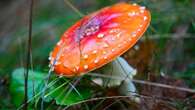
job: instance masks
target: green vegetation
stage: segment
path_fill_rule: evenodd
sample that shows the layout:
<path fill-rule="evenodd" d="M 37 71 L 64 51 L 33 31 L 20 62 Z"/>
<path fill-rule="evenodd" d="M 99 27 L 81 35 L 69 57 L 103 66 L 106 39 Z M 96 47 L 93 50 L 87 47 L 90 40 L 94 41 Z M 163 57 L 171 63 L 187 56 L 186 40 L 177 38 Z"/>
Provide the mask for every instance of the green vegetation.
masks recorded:
<path fill-rule="evenodd" d="M 70 110 L 84 109 L 83 110 L 122 109 L 127 108 L 137 110 L 141 110 L 140 106 L 149 108 L 145 110 L 168 108 L 168 110 L 190 110 L 195 109 L 195 94 L 176 90 L 166 89 L 140 84 L 136 84 L 137 89 L 139 94 L 154 98 L 158 102 L 153 102 L 148 99 L 140 98 L 140 103 L 136 103 L 136 102 L 126 98 L 94 100 L 84 103 L 80 102 L 91 98 L 113 96 L 120 95 L 115 87 L 111 88 L 100 86 L 91 81 L 94 77 L 86 75 L 81 77 L 78 84 L 75 84 L 77 78 L 69 78 L 59 77 L 52 73 L 51 78 L 48 83 L 45 93 L 44 99 L 42 97 L 42 92 L 45 87 L 45 78 L 47 78 L 49 69 L 48 64 L 49 64 L 48 57 L 50 52 L 60 38 L 63 32 L 81 18 L 79 14 L 72 9 L 67 3 L 62 0 L 34 0 L 33 20 L 32 39 L 32 58 L 31 69 L 29 70 L 28 89 L 29 109 L 35 109 L 40 110 L 42 99 L 44 102 L 44 108 L 48 110 L 63 109 L 68 106 Z M 143 80 L 147 80 L 158 83 L 182 87 L 195 90 L 195 14 L 194 9 L 195 1 L 191 0 L 133 0 L 128 3 L 136 3 L 145 6 L 151 11 L 152 17 L 151 24 L 144 36 L 136 45 L 139 49 L 133 48 L 126 52 L 123 56 L 138 72 L 135 79 Z M 14 110 L 18 108 L 22 108 L 22 104 L 24 99 L 24 69 L 26 61 L 26 56 L 28 32 L 28 6 L 25 0 L 16 1 L 10 0 L 9 2 L 1 3 L 6 5 L 2 7 L 4 16 L 6 19 L 0 17 L 0 24 L 2 23 L 0 34 L 0 90 L 0 110 Z M 81 13 L 86 14 L 93 12 L 108 5 L 111 5 L 118 2 L 117 0 L 69 0 Z"/>

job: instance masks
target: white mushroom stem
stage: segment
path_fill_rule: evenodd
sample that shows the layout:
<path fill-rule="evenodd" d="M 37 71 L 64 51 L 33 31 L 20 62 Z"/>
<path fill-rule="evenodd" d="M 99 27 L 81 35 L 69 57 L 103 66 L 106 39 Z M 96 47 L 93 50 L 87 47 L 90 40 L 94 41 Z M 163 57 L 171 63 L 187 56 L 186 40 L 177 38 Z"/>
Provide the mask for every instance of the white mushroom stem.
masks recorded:
<path fill-rule="evenodd" d="M 137 72 L 136 69 L 135 69 L 128 64 L 126 60 L 121 57 L 118 57 L 117 59 L 112 62 L 109 66 L 109 68 L 105 68 L 103 71 L 103 74 L 106 76 L 114 77 L 113 79 L 111 78 L 102 78 L 102 81 L 99 80 L 101 79 L 94 79 L 94 82 L 98 83 L 103 86 L 112 87 L 120 86 L 119 88 L 119 92 L 121 95 L 132 96 L 136 95 L 136 88 L 134 84 L 133 84 L 131 80 L 136 73 Z M 139 102 L 139 98 L 134 97 L 133 99 L 137 102 Z M 93 74 L 92 72 L 91 74 Z"/>
<path fill-rule="evenodd" d="M 107 85 L 107 86 L 111 87 L 115 86 L 119 86 L 122 82 L 131 82 L 131 78 L 132 79 L 135 74 L 136 76 L 136 70 L 127 63 L 122 57 L 118 57 L 117 59 L 113 61 L 111 67 L 112 65 L 111 69 L 112 67 L 112 72 L 105 72 L 106 75 L 112 75 L 110 76 L 118 77 L 118 79 L 114 79 L 110 80 L 111 79 L 105 79 L 110 81 L 109 82 Z"/>

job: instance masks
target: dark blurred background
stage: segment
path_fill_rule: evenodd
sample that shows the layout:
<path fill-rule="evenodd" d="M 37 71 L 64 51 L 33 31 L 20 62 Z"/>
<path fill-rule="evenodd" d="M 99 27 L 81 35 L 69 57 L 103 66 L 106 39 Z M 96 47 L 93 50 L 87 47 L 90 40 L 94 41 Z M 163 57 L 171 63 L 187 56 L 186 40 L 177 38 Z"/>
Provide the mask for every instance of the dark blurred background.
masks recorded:
<path fill-rule="evenodd" d="M 137 79 L 148 80 L 170 84 L 175 84 L 178 80 L 180 85 L 185 85 L 184 87 L 195 89 L 195 10 L 195 0 L 120 0 L 122 1 L 126 1 L 130 3 L 136 3 L 147 7 L 151 11 L 152 17 L 151 24 L 144 36 L 135 46 L 122 56 L 134 67 L 138 70 Z M 24 67 L 26 56 L 27 45 L 26 44 L 28 38 L 29 8 L 29 0 L 0 0 L 0 73 L 0 109 L 10 108 L 14 110 L 14 106 L 11 101 L 12 99 L 9 88 L 11 75 L 13 70 L 19 67 Z M 53 47 L 60 38 L 60 37 L 65 30 L 81 18 L 79 14 L 72 9 L 64 0 L 34 0 L 33 21 L 32 53 L 32 65 L 35 70 L 43 72 L 48 72 L 48 56 Z M 85 15 L 106 6 L 119 2 L 118 0 L 69 0 L 81 13 Z M 155 94 L 153 90 L 144 89 L 140 86 L 140 92 L 151 93 Z M 188 96 L 182 94 L 182 98 L 186 98 Z M 166 76 L 166 78 L 161 78 L 162 76 Z"/>

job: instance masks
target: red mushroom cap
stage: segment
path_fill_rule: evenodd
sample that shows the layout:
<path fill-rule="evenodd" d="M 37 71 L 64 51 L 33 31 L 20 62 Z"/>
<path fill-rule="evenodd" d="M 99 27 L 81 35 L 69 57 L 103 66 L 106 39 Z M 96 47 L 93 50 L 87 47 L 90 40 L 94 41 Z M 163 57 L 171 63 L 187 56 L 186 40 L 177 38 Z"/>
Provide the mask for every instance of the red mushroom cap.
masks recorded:
<path fill-rule="evenodd" d="M 50 64 L 54 66 L 54 70 L 57 74 L 69 77 L 74 76 L 78 76 L 93 70 L 102 66 L 110 62 L 114 59 L 122 54 L 134 45 L 146 30 L 150 22 L 151 17 L 149 12 L 143 7 L 136 5 L 132 5 L 125 3 L 119 3 L 112 6 L 104 8 L 98 11 L 86 16 L 80 20 L 72 26 L 64 33 L 54 49 L 51 53 L 50 58 L 51 59 Z M 56 63 L 53 62 L 56 57 Z"/>

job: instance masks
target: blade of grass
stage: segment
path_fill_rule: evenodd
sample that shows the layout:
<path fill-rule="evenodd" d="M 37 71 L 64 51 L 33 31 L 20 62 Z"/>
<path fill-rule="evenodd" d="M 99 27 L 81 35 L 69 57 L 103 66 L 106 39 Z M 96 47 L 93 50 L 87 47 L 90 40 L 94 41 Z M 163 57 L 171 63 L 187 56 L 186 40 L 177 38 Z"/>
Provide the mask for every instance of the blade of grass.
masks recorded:
<path fill-rule="evenodd" d="M 41 91 L 34 96 L 30 99 L 28 99 L 27 103 L 31 102 L 33 100 L 39 96 L 41 95 L 44 90 Z M 48 88 L 51 87 L 59 81 L 59 77 L 57 80 L 57 78 L 48 84 Z M 21 106 L 17 108 L 17 110 L 21 110 L 25 105 L 26 104 L 22 104 Z"/>
<path fill-rule="evenodd" d="M 25 81 L 24 90 L 25 90 L 24 103 L 25 105 L 23 109 L 26 110 L 28 109 L 28 102 L 27 104 L 28 98 L 28 74 L 30 66 L 30 63 L 31 59 L 30 61 L 31 57 L 30 59 L 31 55 L 31 51 L 32 47 L 30 46 L 32 46 L 31 42 L 32 38 L 32 21 L 33 7 L 33 0 L 30 0 L 29 7 L 30 5 L 29 10 L 30 11 L 29 18 L 29 29 L 28 42 L 27 47 L 28 49 L 27 50 L 26 65 L 26 70 L 24 74 L 25 78 L 24 83 Z"/>
<path fill-rule="evenodd" d="M 83 17 L 85 15 L 79 11 L 70 1 L 66 0 L 63 1 L 66 3 L 72 10 L 73 8 L 73 12 L 74 11 L 81 17 Z"/>
<path fill-rule="evenodd" d="M 183 91 L 191 93 L 195 93 L 195 90 L 194 89 L 186 88 L 175 86 L 164 84 L 158 83 L 147 81 L 135 79 L 131 79 L 131 81 L 136 83 L 141 84 L 153 86 L 164 88 L 171 89 L 180 90 L 178 91 Z M 93 74 L 85 74 L 87 75 L 97 77 L 109 78 L 114 79 L 121 79 L 119 80 L 123 79 L 124 81 L 124 78 L 122 78 L 114 76 L 105 75 L 96 73 L 91 73 Z"/>

